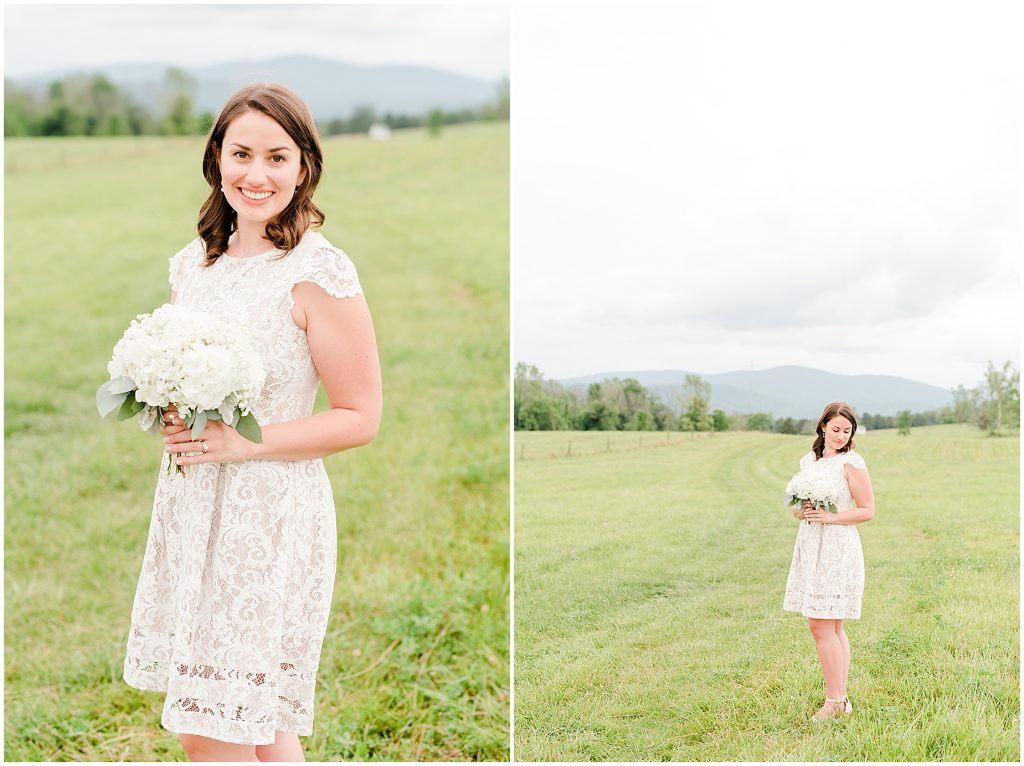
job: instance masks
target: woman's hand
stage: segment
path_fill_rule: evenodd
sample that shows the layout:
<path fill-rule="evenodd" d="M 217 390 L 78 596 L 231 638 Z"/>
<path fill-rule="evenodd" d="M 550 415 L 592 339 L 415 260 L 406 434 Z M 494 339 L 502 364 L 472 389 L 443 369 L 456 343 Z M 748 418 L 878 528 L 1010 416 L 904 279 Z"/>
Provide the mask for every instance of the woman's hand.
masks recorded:
<path fill-rule="evenodd" d="M 807 501 L 804 501 L 804 508 L 800 508 L 794 505 L 792 508 L 792 513 L 794 517 L 800 520 L 804 520 L 805 516 L 804 512 L 808 504 Z"/>
<path fill-rule="evenodd" d="M 804 519 L 810 522 L 829 523 L 831 520 L 831 515 L 825 509 L 816 507 L 809 501 L 804 500 L 804 504 L 803 515 Z"/>
<path fill-rule="evenodd" d="M 161 430 L 165 437 L 165 451 L 174 454 L 176 463 L 183 466 L 205 463 L 222 463 L 251 459 L 253 444 L 234 429 L 217 420 L 208 421 L 198 439 L 192 441 L 191 430 L 184 423 L 175 410 L 168 410 L 164 416 L 166 425 Z M 187 456 L 180 454 L 189 452 L 200 453 L 195 455 Z"/>
<path fill-rule="evenodd" d="M 160 431 L 163 436 L 167 437 L 187 429 L 178 413 L 175 405 L 171 404 L 164 411 L 163 418 L 164 424 Z"/>

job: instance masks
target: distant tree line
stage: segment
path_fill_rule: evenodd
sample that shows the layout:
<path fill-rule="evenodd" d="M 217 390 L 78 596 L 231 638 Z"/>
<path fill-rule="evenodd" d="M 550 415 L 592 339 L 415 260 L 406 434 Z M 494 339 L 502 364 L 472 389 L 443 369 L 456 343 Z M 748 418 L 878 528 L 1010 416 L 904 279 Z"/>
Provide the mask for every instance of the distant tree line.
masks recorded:
<path fill-rule="evenodd" d="M 9 80 L 5 80 L 4 133 L 6 137 L 35 136 L 197 135 L 206 134 L 216 116 L 209 111 L 196 114 L 195 101 L 198 85 L 195 79 L 179 68 L 168 68 L 158 94 L 164 109 L 163 117 L 158 117 L 101 74 L 90 76 L 77 75 L 50 82 L 44 94 L 16 86 Z M 434 109 L 425 115 L 379 114 L 370 106 L 358 106 L 348 119 L 333 119 L 317 126 L 322 135 L 366 132 L 372 124 L 381 122 L 394 129 L 424 126 L 435 136 L 444 125 L 476 121 L 508 120 L 510 112 L 509 81 L 505 77 L 500 83 L 494 100 L 478 107 L 449 111 Z"/>
<path fill-rule="evenodd" d="M 379 114 L 372 106 L 364 105 L 356 107 L 348 119 L 336 118 L 317 126 L 322 135 L 335 135 L 367 132 L 373 124 L 382 123 L 393 129 L 424 127 L 433 135 L 438 135 L 444 125 L 472 122 L 509 120 L 510 116 L 510 91 L 508 78 L 503 78 L 498 85 L 498 92 L 495 100 L 479 106 L 450 111 L 435 107 L 425 115 L 409 115 L 386 112 Z"/>
<path fill-rule="evenodd" d="M 590 384 L 584 394 L 545 379 L 537 367 L 520 362 L 516 365 L 514 393 L 514 429 L 519 430 L 741 431 L 761 431 L 788 434 L 813 434 L 817 419 L 774 418 L 768 413 L 730 413 L 710 408 L 711 386 L 698 375 L 686 375 L 676 410 L 669 407 L 633 378 L 612 378 Z M 999 370 L 990 361 L 984 381 L 972 390 L 960 385 L 954 392 L 951 406 L 920 412 L 903 411 L 894 415 L 862 413 L 858 423 L 867 430 L 899 429 L 901 433 L 909 433 L 912 426 L 960 423 L 971 423 L 995 435 L 1019 430 L 1020 400 L 1018 371 L 1008 362 Z"/>
<path fill-rule="evenodd" d="M 107 136 L 130 135 L 188 135 L 206 132 L 212 124 L 213 115 L 207 112 L 200 115 L 195 115 L 194 104 L 197 82 L 181 69 L 168 68 L 158 95 L 165 108 L 165 115 L 159 118 L 117 87 L 104 75 L 83 76 L 77 75 L 49 83 L 45 93 L 41 95 L 29 89 L 16 87 L 12 82 L 5 80 L 4 130 L 7 137 L 26 136 Z"/>

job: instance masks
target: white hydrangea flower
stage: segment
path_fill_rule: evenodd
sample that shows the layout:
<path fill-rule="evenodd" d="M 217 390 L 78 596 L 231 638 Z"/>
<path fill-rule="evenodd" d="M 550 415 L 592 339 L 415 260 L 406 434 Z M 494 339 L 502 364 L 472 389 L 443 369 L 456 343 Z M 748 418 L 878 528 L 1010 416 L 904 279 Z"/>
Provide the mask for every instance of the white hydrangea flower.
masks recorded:
<path fill-rule="evenodd" d="M 797 473 L 788 483 L 785 490 L 785 501 L 787 505 L 791 505 L 801 500 L 809 500 L 817 506 L 823 506 L 827 508 L 838 505 L 838 490 L 833 481 L 827 476 L 819 472 L 805 469 Z"/>
<path fill-rule="evenodd" d="M 111 379 L 126 378 L 136 385 L 135 398 L 147 406 L 140 414 L 139 422 L 144 431 L 153 429 L 157 406 L 165 409 L 173 402 L 184 418 L 199 410 L 217 410 L 228 424 L 236 406 L 246 413 L 252 411 L 265 382 L 266 374 L 259 356 L 240 327 L 220 316 L 189 307 L 165 304 L 152 313 L 136 316 L 115 347 L 107 369 Z"/>

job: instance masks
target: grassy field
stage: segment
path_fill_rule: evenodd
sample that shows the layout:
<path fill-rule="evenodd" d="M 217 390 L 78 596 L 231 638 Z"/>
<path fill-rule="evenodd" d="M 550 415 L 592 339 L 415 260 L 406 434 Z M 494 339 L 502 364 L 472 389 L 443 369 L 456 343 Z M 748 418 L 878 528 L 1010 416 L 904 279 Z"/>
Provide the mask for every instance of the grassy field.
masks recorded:
<path fill-rule="evenodd" d="M 328 217 L 323 233 L 354 259 L 373 314 L 383 367 L 385 411 L 381 434 L 369 447 L 326 458 L 338 506 L 339 560 L 332 615 L 319 671 L 313 736 L 304 740 L 309 760 L 507 759 L 509 716 L 508 334 L 508 125 L 450 126 L 435 140 L 418 131 L 398 131 L 386 142 L 347 137 L 325 141 L 326 173 L 315 198 Z M 133 317 L 168 300 L 167 258 L 195 236 L 195 219 L 203 197 L 200 138 L 7 140 L 6 144 L 6 296 L 5 753 L 7 760 L 184 760 L 177 738 L 158 725 L 164 695 L 133 690 L 120 679 L 134 590 L 140 573 L 162 443 L 130 424 L 99 420 L 93 401 L 113 345 Z M 328 406 L 321 390 L 316 409 Z"/>
<path fill-rule="evenodd" d="M 782 490 L 810 445 L 809 437 L 751 433 L 683 435 L 646 434 L 642 449 L 637 434 L 517 433 L 515 448 L 515 756 L 517 760 L 839 761 L 1019 760 L 1019 440 L 988 437 L 969 425 L 915 428 L 908 438 L 883 430 L 856 436 L 857 448 L 867 461 L 876 496 L 876 518 L 859 527 L 867 566 L 862 619 L 846 621 L 852 652 L 849 694 L 856 710 L 851 718 L 815 726 L 807 720 L 823 700 L 823 681 L 805 617 L 780 609 L 798 524 L 782 504 Z"/>

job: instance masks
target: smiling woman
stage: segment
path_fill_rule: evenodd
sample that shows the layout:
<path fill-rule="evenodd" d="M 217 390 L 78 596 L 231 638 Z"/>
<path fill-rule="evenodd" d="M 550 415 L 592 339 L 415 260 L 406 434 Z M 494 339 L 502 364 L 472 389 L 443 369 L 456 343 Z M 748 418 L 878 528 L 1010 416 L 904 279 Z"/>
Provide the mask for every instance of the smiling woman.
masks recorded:
<path fill-rule="evenodd" d="M 314 203 L 311 197 L 321 178 L 323 164 L 322 153 L 314 124 L 306 106 L 291 91 L 279 86 L 253 86 L 237 92 L 225 105 L 207 140 L 203 166 L 204 175 L 212 190 L 200 213 L 199 234 L 206 243 L 206 261 L 209 266 L 223 253 L 242 258 L 265 250 L 267 240 L 282 250 L 292 250 L 311 225 L 322 226 L 325 215 Z"/>
<path fill-rule="evenodd" d="M 321 458 L 374 440 L 381 419 L 381 381 L 373 326 L 354 265 L 346 255 L 309 226 L 323 224 L 324 215 L 311 200 L 323 167 L 320 144 L 308 109 L 294 93 L 280 86 L 253 85 L 238 92 L 226 103 L 208 137 L 203 172 L 212 189 L 197 224 L 200 236 L 170 259 L 171 302 L 226 316 L 245 328 L 267 371 L 266 383 L 253 410 L 262 427 L 262 443 L 251 442 L 222 421 L 210 421 L 196 440 L 172 406 L 165 416 L 165 448 L 188 475 L 159 474 L 147 547 L 134 602 L 124 670 L 124 681 L 139 689 L 167 692 L 160 723 L 178 736 L 191 760 L 303 761 L 298 735 L 312 734 L 314 687 L 331 604 L 336 565 L 336 521 L 332 489 Z M 311 414 L 321 380 L 331 404 L 329 411 Z"/>

